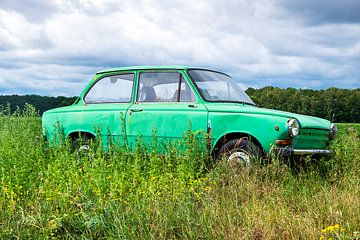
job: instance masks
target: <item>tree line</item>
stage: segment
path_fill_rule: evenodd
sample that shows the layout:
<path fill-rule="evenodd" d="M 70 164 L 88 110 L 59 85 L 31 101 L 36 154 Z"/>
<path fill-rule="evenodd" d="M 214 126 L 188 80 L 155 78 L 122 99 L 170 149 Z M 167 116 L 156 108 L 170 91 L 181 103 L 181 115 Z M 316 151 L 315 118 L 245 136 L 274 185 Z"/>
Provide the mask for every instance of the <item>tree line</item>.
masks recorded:
<path fill-rule="evenodd" d="M 315 116 L 338 122 L 360 123 L 360 88 L 354 89 L 347 89 L 331 88 L 324 90 L 301 89 L 289 88 L 284 89 L 270 86 L 258 89 L 249 88 L 245 91 L 254 101 L 260 107 L 275 109 L 291 112 Z M 0 96 L 0 105 L 4 105 L 10 104 L 10 108 L 12 112 L 18 107 L 23 108 L 26 102 L 32 105 L 42 114 L 45 111 L 52 108 L 71 105 L 76 99 L 76 97 L 53 97 L 33 95 L 7 95 L 5 96 Z"/>
<path fill-rule="evenodd" d="M 53 108 L 65 106 L 69 106 L 76 101 L 77 97 L 63 97 L 65 96 L 54 97 L 34 95 L 5 95 L 1 96 L 0 94 L 0 104 L 4 107 L 8 105 L 9 105 L 11 113 L 12 112 L 14 112 L 18 108 L 22 109 L 26 103 L 33 105 L 39 112 L 40 116 L 45 111 Z"/>
<path fill-rule="evenodd" d="M 276 109 L 291 112 L 324 118 L 336 122 L 360 123 L 360 88 L 354 89 L 349 89 L 329 88 L 325 90 L 300 89 L 290 88 L 283 89 L 275 87 L 263 87 L 265 88 L 258 89 L 250 88 L 246 91 L 251 98 L 261 107 Z"/>

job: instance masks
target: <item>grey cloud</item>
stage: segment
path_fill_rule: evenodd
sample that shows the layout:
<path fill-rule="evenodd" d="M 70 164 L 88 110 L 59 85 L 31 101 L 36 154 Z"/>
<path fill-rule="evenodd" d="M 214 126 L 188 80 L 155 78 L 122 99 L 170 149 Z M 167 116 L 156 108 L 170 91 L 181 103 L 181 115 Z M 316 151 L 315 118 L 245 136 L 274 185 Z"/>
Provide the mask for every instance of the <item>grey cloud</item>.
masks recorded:
<path fill-rule="evenodd" d="M 336 0 L 304 0 L 300 1 L 296 0 L 278 0 L 278 3 L 292 14 L 302 18 L 306 21 L 314 23 L 360 23 L 360 1 L 354 0 L 344 0 L 340 1 Z"/>
<path fill-rule="evenodd" d="M 74 96 L 78 95 L 88 82 L 93 74 L 98 69 L 88 67 L 66 66 L 61 66 L 50 64 L 38 65 L 34 64 L 32 65 L 27 65 L 20 69 L 6 69 L 0 68 L 0 72 L 1 94 L 24 94 L 33 93 L 43 95 L 57 95 Z"/>
<path fill-rule="evenodd" d="M 27 1 L 19 0 L 0 0 L 0 9 L 11 10 L 19 13 L 23 15 L 30 21 L 37 22 L 41 22 L 48 19 L 54 15 L 60 9 L 56 2 L 52 1 L 34 0 L 25 0 Z"/>
<path fill-rule="evenodd" d="M 24 23 L 19 15 L 3 14 L 2 15 L 0 11 L 0 52 L 1 52 L 19 49 L 47 49 L 52 47 L 52 41 L 50 37 L 45 30 L 37 26 L 35 27 L 30 24 Z"/>
<path fill-rule="evenodd" d="M 208 67 L 229 73 L 245 86 L 258 87 L 269 85 L 284 87 L 303 87 L 326 88 L 330 86 L 343 87 L 360 87 L 359 77 L 360 73 L 360 23 L 339 23 L 332 19 L 332 24 L 315 24 L 307 10 L 295 11 L 296 4 L 273 0 L 244 1 L 231 0 L 224 3 L 220 1 L 196 1 L 189 4 L 183 1 L 155 1 L 75 0 L 63 0 L 49 3 L 31 0 L 31 4 L 39 4 L 40 10 L 48 13 L 43 18 L 36 20 L 30 18 L 35 13 L 24 10 L 26 8 L 10 4 L 10 0 L 0 0 L 0 68 L 1 84 L 0 95 L 6 92 L 21 93 L 36 93 L 43 92 L 42 95 L 55 95 L 65 93 L 65 95 L 77 95 L 95 72 L 103 68 L 130 65 L 179 64 Z M 309 8 L 317 10 L 307 1 L 302 2 Z M 18 16 L 11 11 L 21 12 L 26 18 Z M 298 19 L 310 19 L 306 24 Z M 4 1 L 8 4 L 5 8 Z"/>
<path fill-rule="evenodd" d="M 100 16 L 109 14 L 120 11 L 128 6 L 129 6 L 129 2 L 125 1 L 118 0 L 98 1 L 100 2 L 94 1 L 93 2 L 89 1 L 73 0 L 68 2 L 68 7 L 73 11 L 85 13 L 85 14 L 93 16 Z"/>

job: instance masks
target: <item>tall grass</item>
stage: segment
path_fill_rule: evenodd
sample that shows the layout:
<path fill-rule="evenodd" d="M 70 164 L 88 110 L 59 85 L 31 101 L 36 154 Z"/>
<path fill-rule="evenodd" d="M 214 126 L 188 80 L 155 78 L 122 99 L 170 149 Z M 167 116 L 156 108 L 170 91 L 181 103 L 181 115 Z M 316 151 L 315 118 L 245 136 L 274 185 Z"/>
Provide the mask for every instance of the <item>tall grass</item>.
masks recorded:
<path fill-rule="evenodd" d="M 46 239 L 50 238 L 93 239 L 294 239 L 313 239 L 330 236 L 327 227 L 339 224 L 339 236 L 356 238 L 356 231 L 360 231 L 360 153 L 359 132 L 353 130 L 339 135 L 332 145 L 336 152 L 333 157 L 315 162 L 309 160 L 304 167 L 294 171 L 278 159 L 267 165 L 260 165 L 247 169 L 233 167 L 221 162 L 211 168 L 210 159 L 204 150 L 204 142 L 198 137 L 198 133 L 189 132 L 184 135 L 184 142 L 161 144 L 155 138 L 153 144 L 146 149 L 140 140 L 134 149 L 130 150 L 125 146 L 118 147 L 110 145 L 106 152 L 95 146 L 102 144 L 95 141 L 89 153 L 82 155 L 70 152 L 70 144 L 65 141 L 60 143 L 58 147 L 48 147 L 42 140 L 40 119 L 33 108 L 29 105 L 11 115 L 6 107 L 1 109 L 0 118 L 0 239 Z"/>

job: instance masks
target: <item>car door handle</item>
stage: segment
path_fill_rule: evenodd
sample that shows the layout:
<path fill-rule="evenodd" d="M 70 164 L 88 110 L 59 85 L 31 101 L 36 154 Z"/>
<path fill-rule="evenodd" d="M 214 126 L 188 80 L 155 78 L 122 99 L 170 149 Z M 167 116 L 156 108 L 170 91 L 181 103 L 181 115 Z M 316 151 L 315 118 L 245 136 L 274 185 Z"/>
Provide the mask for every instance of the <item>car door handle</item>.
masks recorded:
<path fill-rule="evenodd" d="M 191 104 L 189 104 L 188 107 L 195 108 L 197 108 L 197 105 Z"/>
<path fill-rule="evenodd" d="M 133 108 L 131 109 L 130 110 L 130 114 L 133 112 L 140 112 L 144 110 L 140 108 Z"/>

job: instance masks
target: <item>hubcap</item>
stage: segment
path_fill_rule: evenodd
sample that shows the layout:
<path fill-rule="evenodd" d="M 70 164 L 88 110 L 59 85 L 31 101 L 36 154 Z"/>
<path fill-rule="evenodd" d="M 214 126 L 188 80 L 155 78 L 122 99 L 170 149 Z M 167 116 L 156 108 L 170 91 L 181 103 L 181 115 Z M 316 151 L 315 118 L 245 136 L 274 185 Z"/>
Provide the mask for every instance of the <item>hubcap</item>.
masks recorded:
<path fill-rule="evenodd" d="M 250 164 L 250 158 L 248 154 L 244 152 L 234 152 L 229 156 L 228 161 L 231 165 L 244 164 L 242 165 L 249 166 Z"/>
<path fill-rule="evenodd" d="M 90 150 L 90 146 L 88 145 L 83 145 L 79 146 L 79 147 L 78 151 L 81 152 L 85 152 Z"/>

